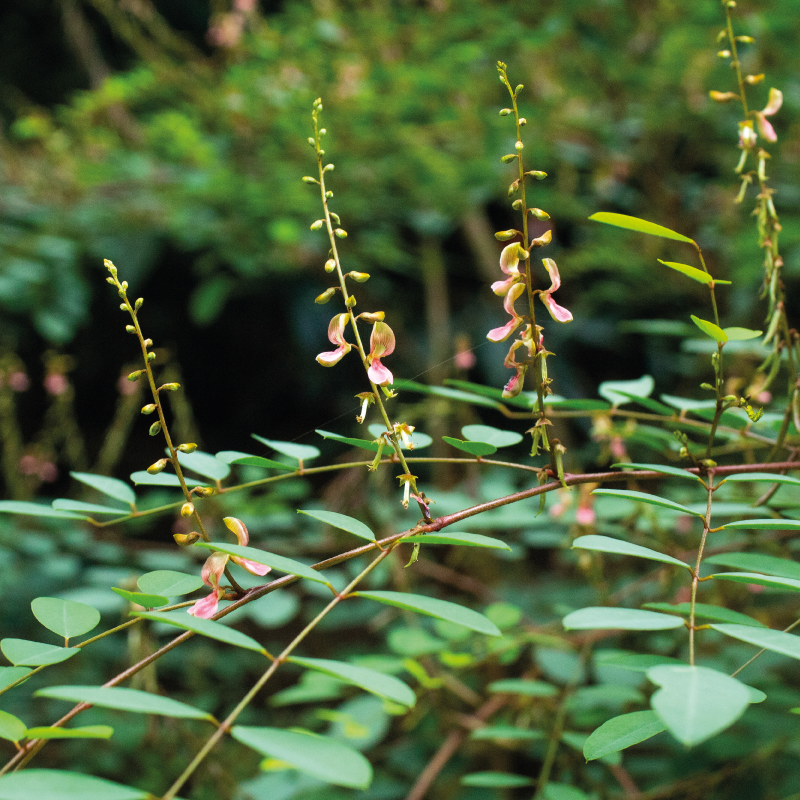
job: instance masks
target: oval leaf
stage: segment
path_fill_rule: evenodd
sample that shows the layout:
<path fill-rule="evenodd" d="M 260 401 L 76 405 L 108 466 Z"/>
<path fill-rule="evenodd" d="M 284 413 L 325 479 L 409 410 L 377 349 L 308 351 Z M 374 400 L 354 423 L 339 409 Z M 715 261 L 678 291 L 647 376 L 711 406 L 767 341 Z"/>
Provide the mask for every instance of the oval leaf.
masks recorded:
<path fill-rule="evenodd" d="M 723 344 L 728 341 L 728 337 L 726 334 L 720 327 L 713 323 L 699 318 L 691 314 L 691 319 L 700 330 L 719 344 Z"/>
<path fill-rule="evenodd" d="M 137 582 L 139 589 L 145 594 L 167 597 L 178 597 L 192 592 L 203 587 L 204 583 L 199 576 L 168 570 L 157 570 L 142 575 Z"/>
<path fill-rule="evenodd" d="M 724 529 L 748 529 L 787 530 L 796 530 L 800 529 L 800 521 L 796 520 L 766 518 L 762 519 L 740 520 L 724 524 Z M 750 507 L 750 511 L 755 510 Z"/>
<path fill-rule="evenodd" d="M 651 698 L 653 709 L 674 736 L 685 745 L 691 746 L 706 740 L 733 724 L 750 704 L 750 694 L 746 686 L 734 678 L 710 668 L 694 666 L 656 666 L 647 671 L 647 676 L 649 680 L 661 687 Z"/>
<path fill-rule="evenodd" d="M 635 380 L 617 381 L 606 381 L 601 383 L 598 388 L 598 394 L 615 406 L 624 404 L 631 401 L 631 396 L 648 398 L 655 386 L 654 379 L 649 375 L 645 375 L 640 378 Z"/>
<path fill-rule="evenodd" d="M 300 461 L 304 461 L 314 459 L 320 455 L 320 450 L 314 446 L 299 444 L 277 440 L 272 440 L 264 438 L 255 434 L 250 436 L 275 451 Z"/>
<path fill-rule="evenodd" d="M 742 625 L 724 624 L 712 624 L 710 627 L 727 635 L 737 639 L 771 651 L 779 653 L 793 658 L 800 659 L 800 637 L 781 631 L 764 628 L 758 628 Z"/>
<path fill-rule="evenodd" d="M 112 591 L 130 602 L 141 606 L 145 608 L 157 608 L 168 604 L 170 598 L 162 596 L 129 591 L 112 586 Z"/>
<path fill-rule="evenodd" d="M 26 737 L 26 725 L 18 718 L 12 714 L 0 710 L 0 738 L 13 742 L 17 742 Z"/>
<path fill-rule="evenodd" d="M 67 648 L 21 639 L 9 638 L 0 641 L 0 650 L 14 666 L 40 666 L 60 663 L 70 658 L 80 652 L 79 648 L 71 647 Z"/>
<path fill-rule="evenodd" d="M 338 661 L 326 659 L 291 657 L 288 661 L 325 674 L 359 687 L 378 696 L 408 707 L 415 706 L 416 698 L 414 691 L 402 681 L 392 676 L 370 669 Z"/>
<path fill-rule="evenodd" d="M 730 341 L 745 341 L 760 337 L 763 332 L 759 330 L 755 330 L 738 327 L 727 327 L 723 329 L 723 331 Z"/>
<path fill-rule="evenodd" d="M 545 734 L 543 731 L 517 727 L 509 725 L 495 725 L 476 729 L 470 734 L 470 738 L 478 740 L 503 740 L 507 741 L 522 740 L 537 740 L 545 738 Z"/>
<path fill-rule="evenodd" d="M 414 535 L 401 540 L 405 543 L 438 544 L 460 545 L 495 548 L 509 550 L 511 550 L 510 546 L 498 539 L 477 534 L 454 532 L 445 531 L 445 532 Z"/>
<path fill-rule="evenodd" d="M 75 728 L 49 727 L 36 727 L 27 730 L 27 738 L 32 739 L 62 739 L 85 738 L 96 738 L 109 739 L 113 734 L 113 728 L 106 725 L 94 725 Z"/>
<path fill-rule="evenodd" d="M 800 580 L 800 563 L 787 559 L 755 553 L 744 553 L 739 552 L 713 555 L 705 559 L 704 563 L 719 565 L 741 570 L 758 572 L 780 577 Z"/>
<path fill-rule="evenodd" d="M 463 441 L 449 436 L 442 436 L 443 441 L 457 449 L 477 457 L 483 457 L 497 453 L 497 448 L 493 445 L 482 442 Z"/>
<path fill-rule="evenodd" d="M 213 455 L 205 452 L 197 451 L 190 453 L 179 452 L 178 457 L 179 464 L 184 468 L 204 477 L 217 481 L 225 479 L 230 473 L 230 466 Z"/>
<path fill-rule="evenodd" d="M 0 667 L 0 691 L 13 684 L 30 674 L 32 670 L 25 667 Z"/>
<path fill-rule="evenodd" d="M 572 544 L 572 548 L 585 549 L 594 551 L 614 553 L 633 556 L 675 565 L 684 567 L 691 572 L 692 568 L 687 564 L 675 558 L 641 546 L 609 537 L 598 535 L 587 535 L 576 538 Z"/>
<path fill-rule="evenodd" d="M 551 697 L 558 694 L 558 688 L 550 684 L 543 681 L 520 679 L 505 679 L 492 682 L 487 689 L 491 692 L 515 694 L 533 697 Z"/>
<path fill-rule="evenodd" d="M 498 448 L 510 446 L 517 444 L 522 441 L 523 435 L 516 432 L 503 430 L 490 426 L 478 424 L 473 424 L 462 427 L 461 432 L 466 440 L 488 444 Z"/>
<path fill-rule="evenodd" d="M 726 284 L 730 284 L 730 281 L 714 281 L 711 275 L 695 267 L 677 262 L 670 262 L 656 259 L 662 264 L 689 277 L 697 282 L 708 285 L 713 283 Z"/>
<path fill-rule="evenodd" d="M 35 617 L 43 626 L 67 639 L 84 634 L 94 629 L 100 623 L 100 613 L 94 608 L 85 604 L 56 598 L 39 597 L 31 601 L 31 608 Z"/>
<path fill-rule="evenodd" d="M 331 526 L 353 534 L 363 539 L 370 541 L 375 541 L 374 533 L 362 522 L 352 517 L 340 513 L 325 511 L 316 511 L 299 510 L 297 512 L 311 517 Z"/>
<path fill-rule="evenodd" d="M 703 603 L 695 603 L 695 619 L 710 620 L 716 622 L 727 622 L 758 627 L 765 627 L 763 623 L 745 614 L 722 607 Z M 687 602 L 677 604 L 661 603 L 647 603 L 643 607 L 655 611 L 680 614 L 685 617 L 689 617 L 691 610 L 691 604 Z"/>
<path fill-rule="evenodd" d="M 291 574 L 327 585 L 328 581 L 323 574 L 300 562 L 286 557 L 264 551 L 258 548 L 215 542 L 198 542 L 194 546 L 229 554 L 269 566 L 283 573 Z"/>
<path fill-rule="evenodd" d="M 587 607 L 568 614 L 563 620 L 565 630 L 588 629 L 656 630 L 663 630 L 679 628 L 684 626 L 683 619 L 670 615 L 635 609 L 631 609 L 607 607 Z"/>
<path fill-rule="evenodd" d="M 162 472 L 153 475 L 143 470 L 132 473 L 130 476 L 131 481 L 137 485 L 169 486 L 174 487 L 181 487 L 180 481 L 176 475 L 172 473 Z"/>
<path fill-rule="evenodd" d="M 135 505 L 136 501 L 136 496 L 132 488 L 126 483 L 118 479 L 105 476 L 79 472 L 70 472 L 70 476 L 79 481 L 95 489 L 105 495 L 121 501 L 130 505 Z"/>
<path fill-rule="evenodd" d="M 604 495 L 618 497 L 658 506 L 690 515 L 697 516 L 703 518 L 705 514 L 672 501 L 652 494 L 635 491 L 625 490 L 596 489 L 591 493 L 597 495 Z"/>
<path fill-rule="evenodd" d="M 140 617 L 174 626 L 186 630 L 238 647 L 265 654 L 263 647 L 255 640 L 243 633 L 213 620 L 192 616 L 184 609 L 179 609 L 169 612 L 132 612 L 131 616 Z"/>
<path fill-rule="evenodd" d="M 609 212 L 600 212 L 590 215 L 589 220 L 595 221 L 642 233 L 694 244 L 692 239 L 660 225 L 631 216 Z"/>
<path fill-rule="evenodd" d="M 679 660 L 671 657 L 652 654 L 623 654 L 603 659 L 600 665 L 605 666 L 610 666 L 637 672 L 646 672 L 652 667 L 664 664 L 681 665 L 685 664 Z"/>
<path fill-rule="evenodd" d="M 356 750 L 336 740 L 308 732 L 265 727 L 234 726 L 230 732 L 234 738 L 265 756 L 283 761 L 295 768 L 324 782 L 359 789 L 366 789 L 372 781 L 372 768 L 366 758 Z"/>
<path fill-rule="evenodd" d="M 389 605 L 413 611 L 449 621 L 488 635 L 501 636 L 501 631 L 488 618 L 477 612 L 451 602 L 419 595 L 401 592 L 387 591 L 369 591 L 365 592 L 353 592 L 354 595 L 374 600 Z"/>
<path fill-rule="evenodd" d="M 716 573 L 711 576 L 716 579 L 755 585 L 759 585 L 777 589 L 783 589 L 789 591 L 800 591 L 800 580 L 761 575 L 760 573 L 742 572 L 730 572 L 728 573 Z"/>
<path fill-rule="evenodd" d="M 402 379 L 397 379 L 393 385 L 394 389 L 401 390 L 414 391 L 434 396 L 442 397 L 485 407 L 494 408 L 498 408 L 498 403 L 484 397 L 468 392 L 460 390 L 437 386 L 430 386 L 418 383 L 414 381 Z"/>
<path fill-rule="evenodd" d="M 654 711 L 646 710 L 620 715 L 609 720 L 594 731 L 587 739 L 583 748 L 583 754 L 587 761 L 595 760 L 611 753 L 617 752 L 650 738 L 665 730 L 666 726 Z"/>
<path fill-rule="evenodd" d="M 95 706 L 138 713 L 152 714 L 170 717 L 214 720 L 211 715 L 179 701 L 142 691 L 128 688 L 69 685 L 65 686 L 50 687 L 36 691 L 35 696 L 46 697 L 76 703 L 87 703 Z"/>
<path fill-rule="evenodd" d="M 144 800 L 152 796 L 147 792 L 89 775 L 52 769 L 28 769 L 24 771 L 4 775 L 0 780 L 0 800 L 72 800 Z"/>

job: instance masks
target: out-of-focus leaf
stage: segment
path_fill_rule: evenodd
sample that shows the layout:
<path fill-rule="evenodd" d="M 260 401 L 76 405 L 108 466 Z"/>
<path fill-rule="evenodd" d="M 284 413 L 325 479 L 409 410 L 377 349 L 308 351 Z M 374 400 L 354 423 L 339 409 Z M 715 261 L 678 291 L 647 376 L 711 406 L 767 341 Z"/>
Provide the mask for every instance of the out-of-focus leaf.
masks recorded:
<path fill-rule="evenodd" d="M 660 225 L 628 215 L 609 212 L 599 212 L 589 216 L 590 220 L 651 235 L 694 244 L 692 239 Z"/>
<path fill-rule="evenodd" d="M 14 666 L 41 666 L 59 663 L 68 659 L 80 652 L 79 648 L 69 647 L 59 647 L 33 641 L 11 638 L 7 638 L 0 641 L 0 650 Z"/>
<path fill-rule="evenodd" d="M 83 483 L 90 486 L 103 494 L 131 505 L 136 504 L 136 496 L 132 488 L 126 483 L 118 479 L 100 475 L 95 475 L 90 473 L 76 472 L 70 472 L 70 476 Z"/>
<path fill-rule="evenodd" d="M 599 727 L 589 736 L 584 745 L 583 752 L 587 761 L 595 760 L 611 753 L 619 751 L 650 738 L 666 729 L 666 726 L 654 711 L 646 710 L 620 715 L 609 720 Z"/>
<path fill-rule="evenodd" d="M 270 448 L 284 455 L 294 458 L 299 461 L 307 461 L 316 458 L 320 455 L 319 449 L 313 446 L 299 444 L 277 440 L 273 440 L 262 437 L 255 434 L 250 434 L 253 438 Z"/>
<path fill-rule="evenodd" d="M 159 622 L 186 630 L 235 646 L 266 654 L 265 650 L 257 641 L 243 633 L 213 620 L 192 616 L 184 609 L 177 609 L 169 612 L 132 612 L 132 616 L 141 617 L 155 622 Z"/>
<path fill-rule="evenodd" d="M 663 630 L 672 629 L 685 626 L 683 620 L 674 616 L 635 609 L 607 607 L 587 607 L 568 614 L 563 620 L 565 630 L 596 629 L 652 630 Z"/>
<path fill-rule="evenodd" d="M 636 491 L 624 490 L 600 489 L 595 489 L 591 494 L 618 497 L 658 506 L 690 515 L 704 517 L 704 513 L 700 513 L 673 501 L 651 494 Z"/>
<path fill-rule="evenodd" d="M 23 771 L 4 775 L 0 779 L 0 800 L 78 800 L 146 800 L 151 796 L 148 792 L 103 779 L 79 773 L 50 769 L 28 769 Z"/>

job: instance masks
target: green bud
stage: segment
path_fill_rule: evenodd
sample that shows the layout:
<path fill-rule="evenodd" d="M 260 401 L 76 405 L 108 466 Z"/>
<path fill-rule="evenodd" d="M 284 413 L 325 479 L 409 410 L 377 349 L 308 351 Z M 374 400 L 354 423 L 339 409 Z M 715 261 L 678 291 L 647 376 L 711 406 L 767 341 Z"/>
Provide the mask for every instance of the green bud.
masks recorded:
<path fill-rule="evenodd" d="M 150 362 L 154 361 L 157 355 L 153 352 L 151 352 L 147 354 L 146 361 Z"/>
<path fill-rule="evenodd" d="M 522 126 L 526 125 L 527 124 L 527 120 L 525 118 L 521 117 L 519 120 L 519 125 Z"/>
<path fill-rule="evenodd" d="M 508 163 L 517 158 L 518 158 L 518 154 L 509 154 L 505 155 L 500 159 L 502 163 Z"/>
<path fill-rule="evenodd" d="M 149 415 L 156 411 L 156 405 L 151 403 L 143 406 L 141 410 L 141 414 L 145 415 Z"/>
<path fill-rule="evenodd" d="M 121 289 L 124 291 L 126 291 L 128 287 L 128 283 L 127 281 L 123 281 L 121 284 Z"/>
<path fill-rule="evenodd" d="M 514 93 L 515 97 L 524 87 L 524 85 L 520 84 L 515 87 Z"/>
<path fill-rule="evenodd" d="M 336 228 L 333 233 L 339 238 L 346 238 L 348 233 L 344 230 L 340 228 Z"/>
<path fill-rule="evenodd" d="M 339 287 L 331 287 L 316 297 L 314 302 L 317 304 L 325 304 L 329 302 L 336 292 L 340 290 Z"/>
<path fill-rule="evenodd" d="M 128 308 L 127 304 L 123 303 L 118 307 L 123 311 L 126 311 Z"/>
<path fill-rule="evenodd" d="M 168 383 L 158 387 L 158 391 L 167 391 L 171 392 L 176 391 L 180 388 L 180 383 Z"/>
<path fill-rule="evenodd" d="M 181 517 L 188 517 L 195 513 L 195 509 L 194 505 L 190 502 L 185 502 L 182 506 L 180 510 Z"/>
<path fill-rule="evenodd" d="M 542 171 L 538 171 L 534 170 L 535 171 L 529 171 L 524 173 L 533 177 L 538 180 L 542 180 L 547 177 L 547 173 Z"/>
<path fill-rule="evenodd" d="M 201 537 L 199 533 L 194 531 L 188 534 L 172 534 L 175 541 L 179 546 L 183 547 L 191 545 L 198 541 Z"/>
<path fill-rule="evenodd" d="M 519 183 L 521 182 L 517 179 L 509 185 L 507 196 L 510 197 L 514 195 L 519 189 Z"/>
<path fill-rule="evenodd" d="M 523 204 L 521 199 L 516 199 L 512 204 L 512 208 L 517 211 L 522 209 Z"/>
<path fill-rule="evenodd" d="M 731 51 L 726 49 L 724 49 L 717 52 L 717 56 L 722 59 L 729 58 L 731 55 Z"/>
<path fill-rule="evenodd" d="M 117 269 L 113 263 L 113 262 L 107 259 L 104 259 L 104 265 L 112 274 L 116 274 L 117 270 Z"/>
<path fill-rule="evenodd" d="M 127 380 L 133 382 L 137 381 L 143 372 L 140 370 L 138 370 L 131 373 L 127 376 Z"/>
<path fill-rule="evenodd" d="M 324 223 L 324 219 L 318 219 L 310 225 L 310 230 L 315 231 L 321 229 Z"/>
<path fill-rule="evenodd" d="M 528 209 L 529 213 L 537 219 L 541 221 L 550 220 L 550 215 L 546 212 L 538 208 L 532 208 Z"/>
<path fill-rule="evenodd" d="M 149 338 L 144 340 L 144 346 L 147 348 L 151 347 L 153 343 L 152 339 Z"/>
<path fill-rule="evenodd" d="M 346 308 L 351 309 L 356 306 L 357 302 L 356 298 L 352 295 L 346 299 Z"/>
<path fill-rule="evenodd" d="M 161 430 L 161 422 L 156 420 L 151 426 L 149 430 L 149 436 L 156 436 Z"/>
<path fill-rule="evenodd" d="M 364 312 L 358 316 L 359 319 L 363 319 L 365 322 L 372 323 L 382 321 L 384 321 L 385 317 L 385 312 L 380 311 L 378 312 Z"/>
<path fill-rule="evenodd" d="M 754 43 L 755 39 L 753 37 L 745 35 L 735 36 L 735 41 L 743 43 Z"/>
<path fill-rule="evenodd" d="M 134 334 L 137 332 L 136 331 L 135 327 L 131 325 L 127 325 L 125 329 L 128 333 Z"/>
<path fill-rule="evenodd" d="M 205 497 L 211 496 L 214 492 L 214 489 L 211 487 L 195 487 L 193 490 L 194 493 L 200 496 Z"/>
<path fill-rule="evenodd" d="M 111 277 L 109 277 L 105 279 L 108 283 L 112 285 L 116 285 L 116 284 L 115 280 Z"/>
<path fill-rule="evenodd" d="M 169 459 L 163 458 L 153 464 L 149 466 L 146 470 L 149 474 L 154 475 L 159 473 L 163 471 L 168 463 L 169 463 Z"/>
<path fill-rule="evenodd" d="M 495 238 L 499 241 L 507 241 L 519 235 L 519 231 L 512 229 L 503 231 L 499 231 L 494 234 Z"/>
<path fill-rule="evenodd" d="M 319 131 L 320 135 L 325 135 L 327 132 L 328 131 L 324 128 L 321 128 Z"/>
<path fill-rule="evenodd" d="M 338 226 L 342 223 L 338 214 L 334 212 L 329 210 L 329 214 L 331 218 Z"/>
<path fill-rule="evenodd" d="M 332 191 L 328 190 L 327 190 L 325 194 L 326 198 L 329 199 L 333 197 L 334 196 Z"/>
<path fill-rule="evenodd" d="M 700 388 L 706 390 L 710 391 L 714 391 L 714 387 L 710 384 L 705 382 L 700 384 Z"/>
<path fill-rule="evenodd" d="M 363 283 L 370 279 L 370 274 L 354 271 L 348 272 L 348 277 L 359 283 Z"/>
<path fill-rule="evenodd" d="M 302 176 L 302 182 L 309 184 L 319 184 L 318 180 L 312 177 L 308 176 L 304 176 L 303 178 Z"/>
<path fill-rule="evenodd" d="M 323 172 L 328 172 L 334 170 L 334 164 L 330 164 L 326 165 L 323 170 Z"/>
<path fill-rule="evenodd" d="M 316 142 L 314 138 L 312 137 L 308 137 L 307 141 L 312 147 L 316 146 Z"/>
<path fill-rule="evenodd" d="M 334 271 L 336 267 L 336 263 L 334 259 L 328 259 L 325 264 L 325 271 L 329 273 Z"/>
<path fill-rule="evenodd" d="M 118 296 L 122 298 L 126 297 L 125 296 L 125 292 L 123 289 L 119 289 L 118 292 Z"/>
<path fill-rule="evenodd" d="M 137 311 L 142 307 L 143 303 L 143 298 L 137 298 L 134 305 L 134 310 Z"/>
<path fill-rule="evenodd" d="M 197 448 L 197 443 L 185 443 L 181 444 L 176 448 L 179 452 L 190 453 L 194 452 Z"/>
<path fill-rule="evenodd" d="M 507 116 L 513 113 L 513 110 L 509 108 L 503 108 L 498 114 L 502 117 Z"/>
<path fill-rule="evenodd" d="M 515 148 L 519 151 L 521 151 L 524 147 L 524 146 L 523 142 L 518 140 L 515 144 Z"/>

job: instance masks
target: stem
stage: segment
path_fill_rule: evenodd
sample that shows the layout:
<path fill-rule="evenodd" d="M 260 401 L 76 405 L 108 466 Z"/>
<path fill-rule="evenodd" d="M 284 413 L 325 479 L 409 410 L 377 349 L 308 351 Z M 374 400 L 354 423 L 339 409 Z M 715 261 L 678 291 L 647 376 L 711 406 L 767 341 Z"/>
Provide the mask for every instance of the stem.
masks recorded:
<path fill-rule="evenodd" d="M 714 473 L 709 471 L 707 489 L 707 505 L 704 520 L 703 531 L 695 565 L 692 575 L 692 584 L 690 605 L 689 626 L 690 639 L 689 644 L 689 662 L 692 667 L 695 663 L 695 617 L 696 599 L 701 563 L 706 541 L 710 527 L 711 510 L 714 488 L 713 483 Z"/>

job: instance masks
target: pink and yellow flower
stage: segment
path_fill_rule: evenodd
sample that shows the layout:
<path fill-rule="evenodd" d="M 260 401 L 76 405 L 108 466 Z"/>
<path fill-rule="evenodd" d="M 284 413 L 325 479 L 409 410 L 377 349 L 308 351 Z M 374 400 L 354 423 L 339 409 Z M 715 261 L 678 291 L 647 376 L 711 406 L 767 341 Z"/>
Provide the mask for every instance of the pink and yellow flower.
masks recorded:
<path fill-rule="evenodd" d="M 490 331 L 487 335 L 487 339 L 494 342 L 501 342 L 506 340 L 519 326 L 524 321 L 516 312 L 514 306 L 515 301 L 525 292 L 526 286 L 524 282 L 512 283 L 508 290 L 504 300 L 504 308 L 507 313 L 511 315 L 511 320 L 505 325 Z"/>
<path fill-rule="evenodd" d="M 783 100 L 783 96 L 781 91 L 771 87 L 767 104 L 763 110 L 754 112 L 759 131 L 764 138 L 770 142 L 777 142 L 777 135 L 772 126 L 766 117 L 774 115 L 781 108 Z"/>
<path fill-rule="evenodd" d="M 557 304 L 552 298 L 552 294 L 559 289 L 561 284 L 560 276 L 555 260 L 548 258 L 544 258 L 543 263 L 549 274 L 551 279 L 551 287 L 545 291 L 540 290 L 539 295 L 553 319 L 559 322 L 564 323 L 572 321 L 573 317 L 571 313 L 565 308 Z"/>
<path fill-rule="evenodd" d="M 333 317 L 329 324 L 328 333 L 328 337 L 332 344 L 338 345 L 336 350 L 324 352 L 319 354 L 316 359 L 321 365 L 327 367 L 332 366 L 339 362 L 343 356 L 351 350 L 352 345 L 345 341 L 344 334 L 349 315 L 346 313 L 341 313 Z"/>
<path fill-rule="evenodd" d="M 393 383 L 393 376 L 390 370 L 381 363 L 381 358 L 392 353 L 395 348 L 395 336 L 390 327 L 382 321 L 374 322 L 370 340 L 370 345 L 368 377 L 375 385 L 386 386 Z"/>

